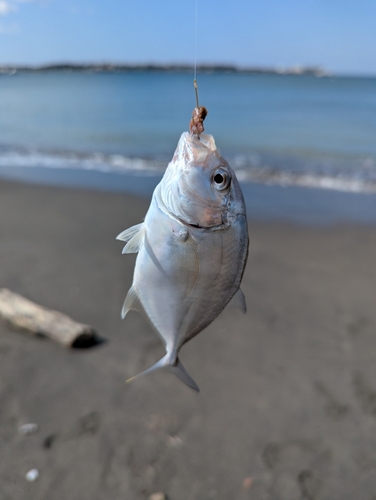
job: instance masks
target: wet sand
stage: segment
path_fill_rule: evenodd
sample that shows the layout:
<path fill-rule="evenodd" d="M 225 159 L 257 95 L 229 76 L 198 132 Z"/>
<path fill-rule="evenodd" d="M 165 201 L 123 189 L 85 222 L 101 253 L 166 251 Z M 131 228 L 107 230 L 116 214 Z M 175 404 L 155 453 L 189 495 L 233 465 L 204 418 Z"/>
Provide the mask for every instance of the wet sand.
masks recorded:
<path fill-rule="evenodd" d="M 114 239 L 121 230 L 141 221 L 148 207 L 148 200 L 127 195 L 33 186 L 0 181 L 0 284 L 41 304 L 66 313 L 78 321 L 91 324 L 108 342 L 88 350 L 68 350 L 52 342 L 15 332 L 0 323 L 0 500 L 141 500 L 160 490 L 171 500 L 299 500 L 375 500 L 376 489 L 376 227 L 347 225 L 320 228 L 250 221 L 250 253 L 242 287 L 249 307 L 246 316 L 235 310 L 226 310 L 213 324 L 184 347 L 180 358 L 202 390 L 197 396 L 168 372 L 159 372 L 126 385 L 125 379 L 152 365 L 163 353 L 162 343 L 143 317 L 132 312 L 121 322 L 120 309 L 132 279 L 134 255 L 121 256 L 122 244 Z M 29 436 L 20 435 L 20 425 L 36 422 L 39 431 Z M 36 468 L 40 475 L 33 483 L 24 479 L 27 471 Z"/>

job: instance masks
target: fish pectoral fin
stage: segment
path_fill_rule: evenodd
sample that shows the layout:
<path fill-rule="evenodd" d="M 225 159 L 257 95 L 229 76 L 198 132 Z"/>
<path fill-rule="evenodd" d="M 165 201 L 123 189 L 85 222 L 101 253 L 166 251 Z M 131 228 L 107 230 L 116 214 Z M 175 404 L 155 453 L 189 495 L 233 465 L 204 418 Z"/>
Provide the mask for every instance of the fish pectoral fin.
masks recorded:
<path fill-rule="evenodd" d="M 127 243 L 123 249 L 122 253 L 137 253 L 144 239 L 145 231 L 144 223 L 140 223 L 124 231 L 117 236 L 116 239 Z"/>
<path fill-rule="evenodd" d="M 143 308 L 140 300 L 136 291 L 133 286 L 132 286 L 128 292 L 122 308 L 121 315 L 122 319 L 124 319 L 127 314 L 130 310 L 135 310 L 139 312 L 143 312 Z"/>
<path fill-rule="evenodd" d="M 239 288 L 230 301 L 229 304 L 230 307 L 234 307 L 241 310 L 244 313 L 246 313 L 247 307 L 246 308 L 246 303 L 244 295 L 240 288 Z"/>
<path fill-rule="evenodd" d="M 191 376 L 190 376 L 181 362 L 179 358 L 177 358 L 177 363 L 175 366 L 169 365 L 170 370 L 184 383 L 189 387 L 195 391 L 200 393 L 200 390 L 198 386 Z"/>
<path fill-rule="evenodd" d="M 133 226 L 125 230 L 119 234 L 116 238 L 118 240 L 122 241 L 127 242 L 136 234 L 140 231 L 143 225 L 143 223 L 139 223 L 139 224 Z"/>

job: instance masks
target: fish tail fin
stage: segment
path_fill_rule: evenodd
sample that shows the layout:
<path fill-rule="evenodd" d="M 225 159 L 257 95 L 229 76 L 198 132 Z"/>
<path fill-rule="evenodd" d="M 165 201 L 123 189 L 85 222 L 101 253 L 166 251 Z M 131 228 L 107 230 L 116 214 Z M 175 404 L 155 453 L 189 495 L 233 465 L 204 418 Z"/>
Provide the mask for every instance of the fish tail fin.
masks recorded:
<path fill-rule="evenodd" d="M 181 362 L 179 358 L 177 358 L 177 364 L 175 365 L 169 365 L 170 370 L 184 383 L 189 387 L 197 392 L 201 392 L 198 386 L 191 376 L 190 376 L 185 368 Z"/>
<path fill-rule="evenodd" d="M 171 356 L 168 352 L 167 354 L 151 367 L 144 371 L 126 380 L 127 384 L 128 383 L 139 377 L 150 373 L 160 368 L 169 367 L 172 372 L 184 383 L 189 387 L 197 392 L 201 391 L 196 383 L 188 373 L 179 359 L 173 364 L 171 362 Z"/>
<path fill-rule="evenodd" d="M 167 354 L 163 357 L 156 363 L 152 366 L 146 370 L 126 380 L 127 384 L 128 383 L 139 377 L 150 373 L 160 368 L 162 368 L 169 365 L 170 361 L 170 356 L 171 355 Z"/>

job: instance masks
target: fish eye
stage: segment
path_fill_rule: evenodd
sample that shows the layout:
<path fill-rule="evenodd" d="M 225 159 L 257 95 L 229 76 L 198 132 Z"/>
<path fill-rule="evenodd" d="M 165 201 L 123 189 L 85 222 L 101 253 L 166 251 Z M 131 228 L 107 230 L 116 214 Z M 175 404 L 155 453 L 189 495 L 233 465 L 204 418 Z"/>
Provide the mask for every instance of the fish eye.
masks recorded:
<path fill-rule="evenodd" d="M 213 174 L 212 178 L 214 185 L 214 187 L 218 190 L 223 190 L 228 188 L 231 182 L 231 178 L 228 174 L 227 172 L 222 169 L 216 169 Z"/>

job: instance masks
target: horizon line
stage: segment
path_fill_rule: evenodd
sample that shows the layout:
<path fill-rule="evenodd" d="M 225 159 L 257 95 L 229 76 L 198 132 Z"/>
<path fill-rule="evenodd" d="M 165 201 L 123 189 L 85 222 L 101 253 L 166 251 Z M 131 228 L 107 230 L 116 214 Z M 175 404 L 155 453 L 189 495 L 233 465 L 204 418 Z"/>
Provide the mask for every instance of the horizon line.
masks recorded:
<path fill-rule="evenodd" d="M 135 71 L 139 70 L 143 71 L 188 72 L 193 71 L 194 67 L 194 63 L 185 63 L 141 62 L 137 63 L 115 62 L 104 61 L 98 62 L 74 62 L 66 60 L 46 63 L 32 64 L 22 64 L 6 63 L 0 64 L 0 74 L 6 74 L 18 72 L 71 71 L 89 71 L 98 72 Z M 239 65 L 231 63 L 198 63 L 197 70 L 205 73 L 217 72 L 238 73 L 261 74 L 290 75 L 310 75 L 320 77 L 340 76 L 347 77 L 375 77 L 376 73 L 344 72 L 335 72 L 326 70 L 322 65 L 304 65 L 298 64 L 282 66 L 282 65 L 267 66 L 261 65 Z"/>

